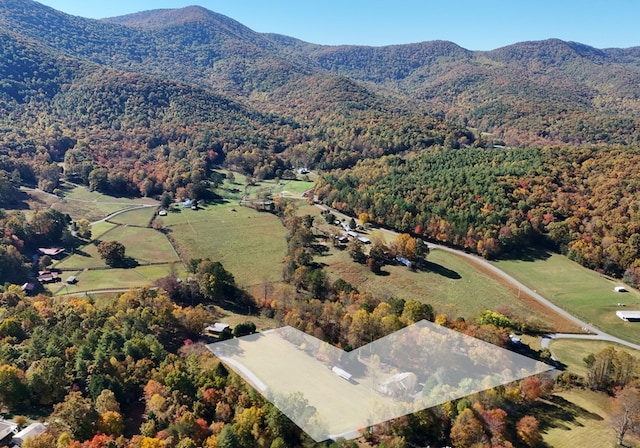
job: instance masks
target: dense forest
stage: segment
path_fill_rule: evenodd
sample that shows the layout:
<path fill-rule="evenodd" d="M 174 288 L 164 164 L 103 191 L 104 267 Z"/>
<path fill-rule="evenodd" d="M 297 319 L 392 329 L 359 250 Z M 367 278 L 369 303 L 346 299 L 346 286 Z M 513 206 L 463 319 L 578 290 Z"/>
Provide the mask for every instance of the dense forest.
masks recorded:
<path fill-rule="evenodd" d="M 27 297 L 18 287 L 12 287 L 0 295 L 1 307 L 0 342 L 0 403 L 17 415 L 33 406 L 50 410 L 48 431 L 23 443 L 26 448 L 57 446 L 74 447 L 262 447 L 317 446 L 274 407 L 216 360 L 203 344 L 192 341 L 215 316 L 201 306 L 178 306 L 163 293 L 147 289 L 131 290 L 108 304 L 98 304 L 85 298 L 54 299 L 44 296 Z M 417 444 L 452 441 L 455 447 L 464 447 L 471 443 L 533 446 L 540 438 L 541 422 L 527 412 L 535 412 L 538 400 L 551 392 L 552 383 L 533 377 L 515 383 L 411 415 L 371 429 L 365 435 L 366 439 L 381 446 L 400 448 Z M 435 319 L 429 307 L 419 302 L 382 302 L 370 296 L 336 291 L 336 301 L 267 305 L 283 323 L 293 324 L 312 334 L 343 334 L 345 345 L 360 346 L 370 337 L 367 329 L 377 328 L 381 335 L 423 318 Z M 504 346 L 506 338 L 505 317 L 490 312 L 476 323 L 450 322 L 439 316 L 439 323 Z M 330 445 L 356 447 L 347 441 Z"/>
<path fill-rule="evenodd" d="M 619 277 L 625 274 L 636 285 L 640 236 L 640 223 L 636 166 L 640 157 L 640 149 L 633 147 L 572 149 L 552 147 L 538 150 L 522 149 L 490 149 L 440 150 L 409 156 L 392 156 L 359 162 L 353 169 L 328 173 L 319 181 L 316 192 L 323 201 L 354 216 L 361 215 L 369 221 L 464 248 L 490 258 L 501 256 L 532 246 L 546 247 L 564 253 L 582 265 Z"/>

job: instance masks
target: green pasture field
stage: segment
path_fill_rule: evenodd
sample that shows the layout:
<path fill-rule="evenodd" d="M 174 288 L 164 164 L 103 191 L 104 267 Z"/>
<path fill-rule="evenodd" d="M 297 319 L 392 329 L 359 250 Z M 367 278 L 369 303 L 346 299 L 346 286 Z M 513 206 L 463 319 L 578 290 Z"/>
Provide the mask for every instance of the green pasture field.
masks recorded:
<path fill-rule="evenodd" d="M 39 191 L 31 190 L 25 190 L 30 197 L 30 208 L 35 209 L 39 208 L 43 209 L 51 207 L 63 213 L 68 214 L 74 219 L 86 218 L 90 221 L 96 221 L 103 218 L 108 215 L 119 210 L 141 204 L 157 204 L 158 202 L 150 198 L 119 198 L 111 197 L 95 191 L 89 191 L 88 188 L 68 183 L 63 183 L 62 190 L 65 196 L 62 198 Z"/>
<path fill-rule="evenodd" d="M 629 288 L 627 293 L 614 292 L 614 287 L 622 284 L 618 281 L 607 278 L 595 272 L 587 269 L 559 254 L 542 254 L 542 256 L 530 257 L 531 261 L 513 260 L 500 260 L 495 265 L 572 314 L 610 334 L 640 344 L 640 324 L 622 321 L 615 314 L 618 309 L 633 310 L 640 310 L 640 292 Z M 626 307 L 619 307 L 617 303 L 624 303 Z"/>
<path fill-rule="evenodd" d="M 64 272 L 62 277 L 64 281 L 60 283 L 47 285 L 47 289 L 56 295 L 74 293 L 81 293 L 85 291 L 112 290 L 127 289 L 133 287 L 151 286 L 155 280 L 169 274 L 172 267 L 171 263 L 162 264 L 146 266 L 141 266 L 131 269 L 106 269 L 84 270 L 76 272 Z M 63 283 L 69 275 L 75 275 L 79 281 L 74 285 L 68 285 Z M 175 263 L 173 265 L 178 275 L 185 276 L 185 270 L 181 264 Z"/>
<path fill-rule="evenodd" d="M 604 341 L 573 339 L 559 339 L 551 341 L 549 348 L 551 352 L 556 359 L 568 366 L 569 371 L 586 377 L 587 369 L 583 359 L 590 354 L 595 354 L 608 347 L 612 346 L 617 350 L 623 350 L 640 360 L 640 352 L 631 348 L 610 342 Z"/>
<path fill-rule="evenodd" d="M 124 212 L 109 219 L 109 222 L 117 224 L 127 225 L 141 227 L 147 227 L 156 213 L 157 213 L 157 209 L 154 207 L 145 207 Z"/>
<path fill-rule="evenodd" d="M 544 446 L 559 448 L 589 447 L 610 448 L 616 447 L 615 433 L 612 428 L 610 418 L 610 399 L 606 394 L 587 390 L 574 389 L 557 393 L 552 397 L 553 404 L 542 409 L 539 415 L 534 415 L 542 422 Z M 628 435 L 625 439 L 625 446 L 637 446 L 638 439 Z"/>
<path fill-rule="evenodd" d="M 141 264 L 179 262 L 180 260 L 169 242 L 163 234 L 153 229 L 127 226 L 117 226 L 103 234 L 103 241 L 120 241 L 125 247 L 125 255 L 133 258 Z M 95 244 L 91 243 L 82 247 L 69 257 L 54 265 L 55 268 L 67 270 L 71 269 L 80 270 L 88 268 L 106 268 L 107 266 L 99 255 Z"/>
<path fill-rule="evenodd" d="M 92 239 L 100 239 L 104 235 L 105 235 L 112 230 L 117 227 L 117 225 L 110 223 L 106 221 L 100 221 L 91 225 Z"/>
<path fill-rule="evenodd" d="M 300 198 L 303 193 L 314 186 L 314 181 L 294 180 L 283 180 L 277 181 L 273 179 L 256 181 L 254 185 L 246 186 L 246 176 L 233 171 L 234 179 L 234 183 L 232 184 L 225 180 L 222 185 L 218 193 L 228 199 L 240 199 L 246 191 L 248 200 L 257 199 L 260 192 L 266 190 L 274 196 L 295 197 Z M 215 170 L 225 175 L 230 171 L 226 170 Z M 237 189 L 241 192 L 232 193 L 232 189 Z M 309 179 L 314 177 L 310 174 Z M 298 178 L 303 178 L 299 174 Z"/>
<path fill-rule="evenodd" d="M 179 258 L 164 234 L 155 229 L 125 226 L 121 226 L 108 233 L 106 241 L 118 241 L 124 245 L 126 249 L 125 255 L 133 258 L 141 264 L 151 263 L 172 262 L 178 262 Z"/>
<path fill-rule="evenodd" d="M 163 220 L 184 259 L 205 258 L 221 262 L 234 276 L 239 286 L 246 288 L 266 282 L 272 282 L 281 280 L 282 262 L 286 254 L 286 230 L 277 217 L 269 213 L 259 212 L 250 208 L 239 206 L 235 201 L 217 205 L 208 205 L 197 210 L 185 209 L 170 212 Z"/>
<path fill-rule="evenodd" d="M 404 266 L 383 266 L 384 275 L 373 274 L 366 266 L 353 262 L 346 250 L 331 249 L 328 255 L 314 257 L 316 261 L 327 265 L 326 269 L 332 280 L 342 278 L 362 292 L 369 291 L 382 298 L 390 297 L 419 300 L 431 304 L 437 312 L 445 313 L 452 319 L 461 316 L 467 319 L 474 319 L 483 311 L 487 309 L 494 310 L 502 305 L 511 309 L 515 315 L 523 319 L 536 319 L 541 322 L 546 323 L 546 316 L 540 312 L 528 308 L 525 303 L 518 300 L 517 295 L 499 282 L 486 276 L 461 257 L 444 251 L 432 250 L 427 258 L 428 270 L 415 272 Z M 375 239 L 380 231 L 376 231 L 366 236 Z"/>

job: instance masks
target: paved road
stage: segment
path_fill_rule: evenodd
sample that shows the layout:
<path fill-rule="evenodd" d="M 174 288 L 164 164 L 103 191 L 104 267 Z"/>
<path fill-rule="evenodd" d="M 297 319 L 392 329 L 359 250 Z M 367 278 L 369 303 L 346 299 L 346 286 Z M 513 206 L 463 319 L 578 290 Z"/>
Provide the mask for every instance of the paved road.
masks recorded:
<path fill-rule="evenodd" d="M 529 295 L 537 301 L 553 311 L 571 321 L 590 334 L 550 334 L 545 336 L 542 341 L 541 345 L 548 348 L 551 339 L 578 339 L 599 340 L 617 343 L 640 351 L 640 344 L 635 344 L 604 332 L 589 323 L 585 322 L 563 309 L 559 307 L 538 293 L 511 276 L 483 258 L 479 256 L 467 253 L 463 251 L 442 245 L 432 243 L 428 243 L 430 250 L 440 250 L 450 252 L 466 258 L 488 270 L 505 281 Z M 332 213 L 341 218 L 351 218 L 343 214 L 324 205 L 316 205 L 322 209 L 329 209 Z M 382 230 L 393 236 L 397 236 L 399 233 L 386 229 Z"/>
<path fill-rule="evenodd" d="M 90 224 L 93 225 L 102 222 L 107 221 L 112 218 L 126 212 L 138 209 L 147 208 L 153 207 L 157 209 L 158 205 L 150 204 L 141 204 L 139 205 L 130 206 L 127 208 L 121 209 L 117 211 L 112 213 L 101 219 L 93 222 Z"/>

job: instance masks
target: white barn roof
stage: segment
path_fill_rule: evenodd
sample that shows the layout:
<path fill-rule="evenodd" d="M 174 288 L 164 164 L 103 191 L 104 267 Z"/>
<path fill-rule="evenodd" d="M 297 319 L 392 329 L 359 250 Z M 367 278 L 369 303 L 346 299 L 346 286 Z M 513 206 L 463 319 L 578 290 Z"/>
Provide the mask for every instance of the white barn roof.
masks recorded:
<path fill-rule="evenodd" d="M 636 311 L 618 310 L 617 312 L 616 310 L 616 315 L 623 320 L 628 321 L 640 321 L 640 311 Z"/>

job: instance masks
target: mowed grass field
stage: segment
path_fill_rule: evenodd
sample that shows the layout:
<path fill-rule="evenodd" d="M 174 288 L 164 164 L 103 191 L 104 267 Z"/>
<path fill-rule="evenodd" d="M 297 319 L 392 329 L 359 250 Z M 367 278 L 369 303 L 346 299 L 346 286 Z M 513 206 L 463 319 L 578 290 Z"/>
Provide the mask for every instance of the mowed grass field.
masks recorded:
<path fill-rule="evenodd" d="M 115 226 L 99 237 L 104 241 L 118 241 L 126 247 L 125 255 L 133 258 L 141 264 L 159 263 L 180 262 L 178 256 L 165 236 L 155 229 L 125 226 Z M 74 254 L 55 265 L 56 268 L 68 270 L 73 269 L 81 270 L 87 268 L 106 268 L 107 266 L 99 255 L 95 244 L 91 243 L 82 247 Z"/>
<path fill-rule="evenodd" d="M 166 276 L 171 272 L 172 266 L 170 263 L 147 266 L 141 266 L 131 269 L 103 269 L 83 270 L 75 272 L 64 272 L 62 277 L 63 282 L 54 284 L 46 285 L 47 289 L 55 295 L 63 294 L 80 293 L 87 291 L 114 290 L 120 290 L 134 287 L 151 286 L 156 279 Z M 184 268 L 181 264 L 177 263 L 173 267 L 178 275 L 184 277 L 186 272 Z M 75 275 L 79 281 L 74 285 L 68 285 L 64 283 L 65 279 L 70 275 Z"/>
<path fill-rule="evenodd" d="M 570 391 L 564 391 L 555 394 L 553 400 L 554 405 L 544 409 L 537 418 L 543 422 L 543 441 L 546 446 L 556 448 L 566 448 L 587 447 L 610 448 L 616 447 L 615 434 L 611 426 L 610 415 L 610 399 L 606 394 L 592 391 L 575 389 Z M 625 440 L 628 446 L 637 446 L 631 438 Z"/>
<path fill-rule="evenodd" d="M 617 310 L 640 310 L 640 293 L 630 288 L 628 293 L 619 293 L 614 291 L 614 287 L 621 284 L 583 267 L 563 256 L 555 254 L 547 254 L 543 257 L 535 258 L 531 261 L 511 260 L 500 260 L 495 265 L 566 310 L 583 320 L 596 326 L 606 332 L 616 336 L 640 344 L 640 324 L 622 321 L 615 314 Z M 625 303 L 624 307 L 618 306 L 618 303 Z"/>
<path fill-rule="evenodd" d="M 96 221 L 103 218 L 108 215 L 119 210 L 137 205 L 144 204 L 155 205 L 159 202 L 150 198 L 121 198 L 111 197 L 95 191 L 91 191 L 84 186 L 80 186 L 68 183 L 63 183 L 64 198 L 62 198 L 36 190 L 30 190 L 26 192 L 31 198 L 30 208 L 53 208 L 63 213 L 68 214 L 74 219 L 86 218 L 90 221 Z"/>
<path fill-rule="evenodd" d="M 342 278 L 353 285 L 361 292 L 367 291 L 384 298 L 392 297 L 417 300 L 431 304 L 437 312 L 445 313 L 452 319 L 460 316 L 473 320 L 483 311 L 487 309 L 495 310 L 501 307 L 508 307 L 521 319 L 536 319 L 543 323 L 547 322 L 546 314 L 529 307 L 526 302 L 518 300 L 517 294 L 498 281 L 488 277 L 463 258 L 444 251 L 432 250 L 427 258 L 428 270 L 415 272 L 402 265 L 383 267 L 384 275 L 375 275 L 365 266 L 353 262 L 346 250 L 338 250 L 332 248 L 327 256 L 316 256 L 316 261 L 327 265 L 326 269 L 332 280 Z M 366 236 L 374 238 L 379 234 L 375 231 Z"/>
<path fill-rule="evenodd" d="M 146 207 L 144 208 L 140 208 L 127 211 L 117 215 L 109 219 L 109 222 L 126 225 L 141 227 L 147 227 L 156 213 L 157 213 L 157 207 Z"/>
<path fill-rule="evenodd" d="M 173 211 L 163 218 L 164 225 L 169 229 L 170 235 L 177 245 L 184 260 L 195 258 L 209 258 L 222 263 L 234 276 L 238 285 L 245 288 L 263 283 L 281 281 L 282 262 L 286 252 L 286 230 L 275 215 L 240 206 L 235 202 L 216 205 L 208 205 L 197 210 L 181 209 L 177 212 Z"/>
<path fill-rule="evenodd" d="M 549 346 L 551 352 L 556 359 L 565 364 L 571 372 L 584 376 L 588 373 L 583 359 L 590 354 L 595 354 L 612 345 L 617 350 L 623 350 L 640 360 L 640 352 L 625 346 L 605 341 L 586 340 L 574 339 L 559 339 L 552 340 Z"/>

